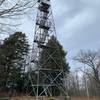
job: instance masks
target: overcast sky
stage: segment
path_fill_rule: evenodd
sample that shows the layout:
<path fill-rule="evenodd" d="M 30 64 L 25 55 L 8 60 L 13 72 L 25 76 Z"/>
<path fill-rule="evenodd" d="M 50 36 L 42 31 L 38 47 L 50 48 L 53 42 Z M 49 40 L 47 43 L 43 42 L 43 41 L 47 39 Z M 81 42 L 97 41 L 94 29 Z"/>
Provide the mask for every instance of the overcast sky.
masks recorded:
<path fill-rule="evenodd" d="M 88 49 L 95 50 L 99 49 L 100 41 L 100 0 L 53 0 L 52 3 L 52 8 L 54 16 L 58 38 L 61 43 L 64 47 L 65 50 L 68 51 L 68 58 L 70 65 L 72 68 L 72 69 L 76 68 L 75 63 L 72 62 L 71 58 L 76 55 L 79 51 L 81 49 Z M 22 27 L 19 28 L 24 32 L 27 33 L 28 37 L 28 38 L 32 40 L 32 37 L 34 33 L 34 22 L 36 22 L 31 19 L 31 18 L 24 19 L 22 23 L 24 23 Z M 32 19 L 35 19 L 35 14 L 34 12 L 34 18 Z"/>

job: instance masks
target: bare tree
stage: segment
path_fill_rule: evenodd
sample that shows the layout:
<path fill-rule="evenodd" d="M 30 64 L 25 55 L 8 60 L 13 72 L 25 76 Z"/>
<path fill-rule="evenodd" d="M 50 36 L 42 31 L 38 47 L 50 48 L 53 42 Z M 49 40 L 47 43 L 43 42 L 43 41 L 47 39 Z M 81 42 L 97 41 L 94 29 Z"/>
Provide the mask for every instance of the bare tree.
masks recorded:
<path fill-rule="evenodd" d="M 9 30 L 11 30 L 11 27 L 16 27 L 14 26 L 18 25 L 17 20 L 15 23 L 15 19 L 18 20 L 19 20 L 19 16 L 24 15 L 22 14 L 26 14 L 33 10 L 34 5 L 36 4 L 37 0 L 0 0 L 0 32 L 1 34 Z"/>
<path fill-rule="evenodd" d="M 82 49 L 79 54 L 75 57 L 74 56 L 74 60 L 79 62 L 83 64 L 85 65 L 83 66 L 86 66 L 88 70 L 88 73 L 87 71 L 85 72 L 88 76 L 92 76 L 96 81 L 98 83 L 99 89 L 100 87 L 100 81 L 99 72 L 98 68 L 100 68 L 100 57 L 98 52 L 94 51 L 89 51 L 91 50 L 86 51 L 82 51 Z"/>
<path fill-rule="evenodd" d="M 79 83 L 79 79 L 77 74 L 79 73 L 74 74 L 76 73 L 74 72 L 75 73 L 71 73 L 68 75 L 67 76 L 65 80 L 65 84 L 66 90 L 70 96 L 80 96 L 80 89 L 79 91 L 80 88 Z"/>

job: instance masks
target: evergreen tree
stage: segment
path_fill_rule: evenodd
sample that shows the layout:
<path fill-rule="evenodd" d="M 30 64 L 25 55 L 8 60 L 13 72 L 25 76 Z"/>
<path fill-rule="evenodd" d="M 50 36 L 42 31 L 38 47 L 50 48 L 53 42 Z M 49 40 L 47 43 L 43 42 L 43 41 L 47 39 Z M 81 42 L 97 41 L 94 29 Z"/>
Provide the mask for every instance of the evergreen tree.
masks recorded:
<path fill-rule="evenodd" d="M 0 47 L 0 68 L 2 65 L 3 70 L 4 68 L 4 73 L 2 74 L 5 74 L 0 76 L 2 78 L 1 82 L 2 81 L 3 84 L 4 82 L 4 86 L 8 84 L 7 83 L 13 84 L 13 83 L 18 85 L 22 80 L 22 72 L 24 71 L 23 69 L 24 65 L 23 67 L 23 62 L 25 62 L 25 57 L 28 53 L 29 49 L 29 47 L 25 34 L 21 32 L 18 32 L 14 33 L 15 34 L 9 36 L 9 37 L 5 39 L 3 43 Z"/>
<path fill-rule="evenodd" d="M 67 72 L 69 72 L 69 65 L 66 61 L 66 57 L 67 53 L 64 51 L 62 46 L 59 42 L 55 37 L 56 36 L 52 36 L 50 40 L 48 42 L 46 46 L 47 46 L 47 49 L 43 49 L 42 53 L 41 54 L 40 62 L 42 65 L 41 64 L 42 68 L 53 69 L 55 69 L 60 70 L 58 69 L 62 70 L 61 69 L 66 73 Z"/>

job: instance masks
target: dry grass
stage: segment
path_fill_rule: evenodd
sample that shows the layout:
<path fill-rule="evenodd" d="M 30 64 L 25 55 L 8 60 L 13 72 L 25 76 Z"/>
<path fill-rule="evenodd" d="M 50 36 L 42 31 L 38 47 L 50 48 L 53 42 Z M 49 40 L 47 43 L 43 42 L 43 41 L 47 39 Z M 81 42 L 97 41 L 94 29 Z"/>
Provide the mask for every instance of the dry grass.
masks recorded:
<path fill-rule="evenodd" d="M 12 100 L 36 100 L 36 98 L 34 97 L 28 96 L 24 96 L 22 97 L 13 97 Z M 39 97 L 39 100 L 59 100 L 57 98 L 51 97 Z"/>
<path fill-rule="evenodd" d="M 12 100 L 36 100 L 36 98 L 34 97 L 28 96 L 24 96 L 22 97 L 13 97 Z M 39 100 L 60 100 L 62 99 L 58 97 L 39 97 Z M 58 98 L 59 98 L 60 99 L 58 99 Z"/>
<path fill-rule="evenodd" d="M 86 98 L 88 97 L 71 97 L 71 99 L 72 100 L 100 100 L 100 98 L 96 97 Z M 12 100 L 36 100 L 36 98 L 35 97 L 27 96 L 22 96 L 20 97 L 13 97 Z M 39 100 L 51 100 L 51 98 L 53 98 L 53 100 L 70 100 L 70 99 L 65 99 L 65 97 L 59 97 L 61 96 L 58 97 L 39 97 Z"/>
<path fill-rule="evenodd" d="M 100 98 L 98 97 L 89 97 L 91 98 L 83 97 L 71 97 L 71 100 L 100 100 Z"/>
<path fill-rule="evenodd" d="M 26 96 L 17 97 L 19 96 L 15 97 L 14 97 L 10 100 L 35 100 L 35 98 L 34 97 Z"/>

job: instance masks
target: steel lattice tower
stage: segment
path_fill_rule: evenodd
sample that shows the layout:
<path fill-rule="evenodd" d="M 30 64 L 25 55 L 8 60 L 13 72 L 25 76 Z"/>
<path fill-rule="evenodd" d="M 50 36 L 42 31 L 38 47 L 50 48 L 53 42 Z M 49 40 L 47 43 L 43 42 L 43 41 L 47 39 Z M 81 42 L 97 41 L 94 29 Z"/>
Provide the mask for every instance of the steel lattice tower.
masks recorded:
<path fill-rule="evenodd" d="M 53 87 L 55 87 L 56 86 L 61 92 L 62 90 L 62 93 L 66 94 L 63 85 L 58 82 L 58 78 L 62 75 L 63 75 L 63 68 L 61 65 L 60 68 L 56 69 L 48 68 L 45 66 L 46 67 L 42 67 L 43 64 L 40 63 L 39 60 L 41 56 L 42 51 L 45 49 L 45 51 L 53 47 L 49 47 L 49 45 L 47 45 L 48 41 L 51 37 L 52 35 L 56 37 L 55 25 L 54 22 L 52 13 L 50 0 L 38 0 L 38 10 L 37 12 L 36 23 L 34 36 L 33 47 L 31 57 L 31 65 L 34 66 L 30 68 L 34 70 L 31 71 L 34 72 L 36 76 L 35 78 L 37 81 L 35 82 L 31 81 L 32 87 L 33 87 L 33 91 L 36 96 L 36 100 L 39 100 L 39 96 L 44 96 L 42 95 L 48 96 L 52 96 L 53 91 Z M 55 50 L 52 54 L 48 54 L 48 59 L 52 58 L 53 59 L 55 63 L 57 63 L 52 57 L 52 55 L 57 51 Z M 51 72 L 56 73 L 56 75 L 54 78 L 51 73 L 53 73 Z M 29 76 L 31 80 L 33 79 L 31 73 Z M 59 49 L 60 48 L 56 49 L 59 50 Z M 42 81 L 41 79 L 42 76 Z"/>

